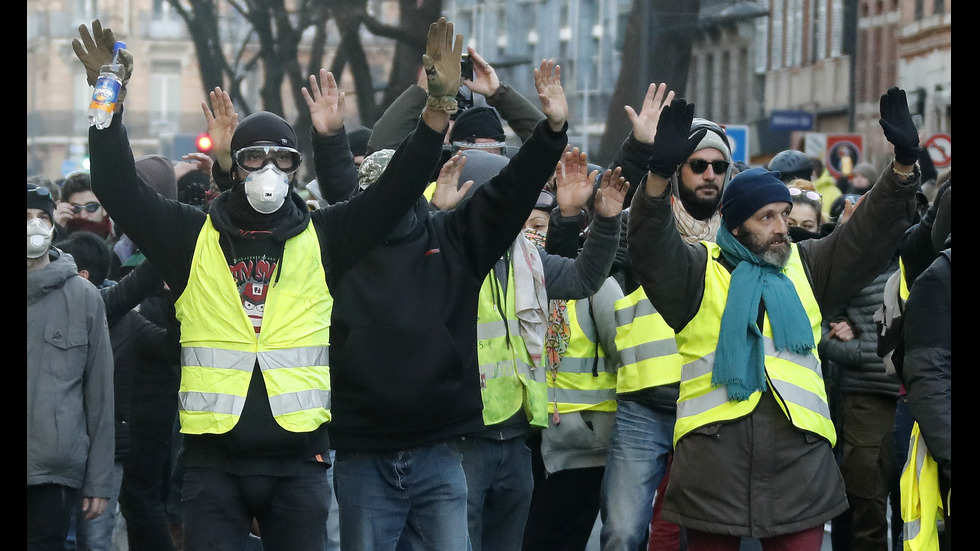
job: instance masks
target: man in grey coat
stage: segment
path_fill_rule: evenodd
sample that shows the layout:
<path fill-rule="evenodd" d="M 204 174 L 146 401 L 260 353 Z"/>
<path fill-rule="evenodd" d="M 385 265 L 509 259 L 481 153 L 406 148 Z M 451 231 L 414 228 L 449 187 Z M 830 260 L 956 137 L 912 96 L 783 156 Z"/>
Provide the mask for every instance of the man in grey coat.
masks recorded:
<path fill-rule="evenodd" d="M 78 274 L 78 270 L 71 258 L 52 246 L 54 203 L 48 190 L 28 184 L 27 197 L 27 550 L 63 549 L 69 526 L 69 517 L 77 496 L 81 496 L 85 518 L 92 519 L 102 514 L 112 490 L 111 479 L 114 457 L 113 361 L 103 301 L 97 289 Z"/>

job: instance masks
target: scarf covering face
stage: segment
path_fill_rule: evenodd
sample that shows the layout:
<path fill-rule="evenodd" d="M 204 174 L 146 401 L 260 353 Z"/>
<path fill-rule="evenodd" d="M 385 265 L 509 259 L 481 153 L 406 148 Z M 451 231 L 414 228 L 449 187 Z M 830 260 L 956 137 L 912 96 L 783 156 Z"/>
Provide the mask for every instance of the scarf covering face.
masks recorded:
<path fill-rule="evenodd" d="M 735 268 L 732 272 L 726 305 L 722 316 L 719 339 L 712 374 L 712 384 L 726 385 L 730 401 L 745 401 L 755 391 L 763 392 L 767 390 L 764 357 L 763 335 L 758 322 L 760 300 L 769 316 L 775 349 L 800 354 L 810 353 L 815 346 L 809 319 L 793 283 L 780 268 L 764 262 L 743 245 L 723 226 L 717 231 L 716 240 L 724 257 Z"/>

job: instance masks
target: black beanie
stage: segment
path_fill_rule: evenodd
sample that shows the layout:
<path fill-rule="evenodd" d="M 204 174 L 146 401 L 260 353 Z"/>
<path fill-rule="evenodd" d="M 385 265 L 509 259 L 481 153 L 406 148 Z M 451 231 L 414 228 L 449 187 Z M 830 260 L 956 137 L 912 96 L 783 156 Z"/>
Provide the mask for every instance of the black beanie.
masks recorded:
<path fill-rule="evenodd" d="M 450 143 L 461 142 L 472 142 L 477 138 L 493 139 L 499 142 L 504 142 L 506 138 L 501 122 L 495 110 L 490 107 L 480 106 L 468 109 L 457 118 L 450 132 L 449 139 Z"/>
<path fill-rule="evenodd" d="M 233 153 L 242 148 L 261 142 L 270 142 L 274 144 L 293 148 L 297 148 L 297 136 L 293 128 L 281 117 L 271 112 L 261 111 L 245 117 L 238 126 L 232 138 L 231 149 Z"/>
<path fill-rule="evenodd" d="M 362 156 L 366 155 L 367 145 L 372 133 L 370 129 L 360 126 L 347 133 L 350 150 L 354 156 Z"/>
<path fill-rule="evenodd" d="M 54 221 L 53 212 L 55 208 L 55 204 L 50 192 L 47 188 L 28 183 L 27 186 L 27 208 L 35 208 L 46 212 L 52 225 Z"/>
<path fill-rule="evenodd" d="M 720 203 L 720 210 L 727 229 L 730 231 L 738 227 L 762 207 L 768 204 L 778 202 L 792 203 L 792 197 L 787 187 L 779 178 L 780 172 L 769 171 L 763 168 L 753 168 L 737 175 L 725 186 Z"/>

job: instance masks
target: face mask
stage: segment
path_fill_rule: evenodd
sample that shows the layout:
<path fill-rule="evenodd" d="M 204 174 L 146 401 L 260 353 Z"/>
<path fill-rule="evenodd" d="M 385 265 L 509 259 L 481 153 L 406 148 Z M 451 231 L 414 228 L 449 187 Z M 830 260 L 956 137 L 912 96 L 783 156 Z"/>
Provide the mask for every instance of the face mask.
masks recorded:
<path fill-rule="evenodd" d="M 53 227 L 49 226 L 42 218 L 33 218 L 27 222 L 27 258 L 32 259 L 39 258 L 47 252 L 51 244 L 53 233 Z"/>
<path fill-rule="evenodd" d="M 282 206 L 289 191 L 289 176 L 280 170 L 272 164 L 268 164 L 259 170 L 249 173 L 244 182 L 244 188 L 249 204 L 258 212 L 262 214 L 271 214 Z"/>

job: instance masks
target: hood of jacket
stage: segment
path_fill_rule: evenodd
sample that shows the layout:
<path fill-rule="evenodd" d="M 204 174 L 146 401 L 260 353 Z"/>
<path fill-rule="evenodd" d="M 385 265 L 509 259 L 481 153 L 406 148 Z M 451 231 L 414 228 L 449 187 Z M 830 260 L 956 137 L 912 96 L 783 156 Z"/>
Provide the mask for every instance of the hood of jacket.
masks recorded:
<path fill-rule="evenodd" d="M 78 277 L 78 269 L 72 257 L 53 247 L 49 250 L 50 263 L 42 269 L 27 272 L 27 306 L 39 301 L 52 291 L 62 288 L 70 277 Z"/>

